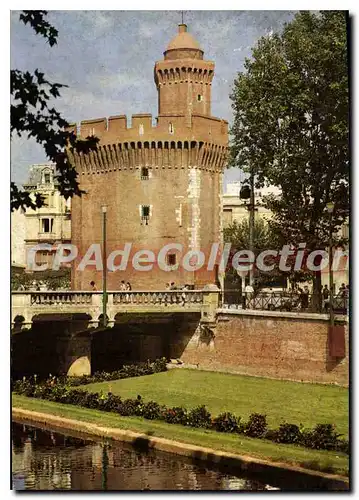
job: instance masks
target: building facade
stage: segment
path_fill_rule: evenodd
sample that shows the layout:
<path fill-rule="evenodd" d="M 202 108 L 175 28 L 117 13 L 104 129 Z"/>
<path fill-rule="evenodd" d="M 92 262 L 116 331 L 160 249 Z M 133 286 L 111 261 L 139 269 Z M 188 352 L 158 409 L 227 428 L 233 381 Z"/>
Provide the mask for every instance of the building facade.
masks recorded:
<path fill-rule="evenodd" d="M 23 188 L 34 196 L 39 192 L 44 198 L 44 206 L 36 209 L 27 209 L 25 213 L 20 209 L 12 213 L 11 217 L 12 227 L 12 267 L 23 267 L 28 271 L 32 270 L 28 259 L 30 250 L 40 244 L 47 244 L 48 248 L 36 252 L 35 261 L 37 265 L 47 265 L 51 267 L 58 243 L 71 243 L 71 199 L 65 200 L 58 190 L 54 163 L 49 163 L 32 165 L 30 168 L 29 177 Z"/>
<path fill-rule="evenodd" d="M 248 220 L 249 216 L 248 208 L 249 200 L 240 199 L 240 191 L 243 184 L 240 180 L 227 184 L 225 192 L 223 194 L 223 226 L 227 227 L 234 222 L 241 222 L 246 219 Z M 255 189 L 254 193 L 255 197 L 255 218 L 261 218 L 267 221 L 271 216 L 271 211 L 264 206 L 263 201 L 263 197 L 272 194 L 279 194 L 279 189 L 273 186 L 269 187 L 265 187 L 260 189 Z"/>
<path fill-rule="evenodd" d="M 237 181 L 227 184 L 225 192 L 223 194 L 223 228 L 227 227 L 236 222 L 240 223 L 245 220 L 249 220 L 249 212 L 247 208 L 249 200 L 240 199 L 240 192 L 243 182 Z M 280 191 L 277 187 L 273 186 L 255 189 L 255 220 L 261 219 L 267 222 L 272 216 L 272 212 L 264 206 L 263 197 L 270 194 L 279 195 Z M 342 253 L 347 252 L 338 262 L 338 264 L 333 273 L 334 293 L 338 291 L 341 284 L 349 284 L 349 244 L 342 248 Z M 321 276 L 322 286 L 327 285 L 329 288 L 329 267 L 327 266 L 322 271 Z M 349 220 L 342 226 L 338 236 L 344 238 L 349 238 Z M 306 284 L 311 287 L 311 283 L 302 283 L 303 287 Z"/>
<path fill-rule="evenodd" d="M 164 51 L 164 59 L 155 63 L 154 78 L 158 93 L 158 117 L 154 126 L 151 114 L 133 114 L 130 128 L 125 115 L 82 121 L 79 128 L 74 125 L 72 129 L 83 138 L 93 134 L 101 139 L 97 151 L 84 156 L 70 150 L 68 154 L 79 175 L 80 188 L 87 192 L 80 198 L 74 198 L 72 212 L 72 242 L 78 247 L 78 255 L 73 267 L 72 288 L 89 290 L 91 280 L 100 288 L 102 273 L 94 266 L 88 266 L 82 271 L 77 267 L 91 245 L 102 245 L 102 207 L 106 205 L 107 221 L 106 247 L 108 255 L 117 250 L 118 256 L 113 263 L 118 269 L 108 273 L 108 289 L 117 290 L 122 280 L 129 281 L 133 289 L 164 289 L 168 281 L 180 285 L 188 284 L 196 288 L 216 281 L 217 269 L 186 270 L 180 263 L 185 252 L 202 250 L 207 256 L 213 243 L 221 242 L 222 235 L 221 212 L 222 178 L 227 156 L 228 138 L 228 122 L 211 116 L 211 86 L 214 73 L 214 63 L 204 59 L 202 50 L 195 39 L 188 33 L 186 25 L 180 24 L 178 33 Z M 155 261 L 150 272 L 134 269 L 132 258 L 139 249 L 155 253 Z M 132 245 L 127 259 L 121 254 L 126 243 Z M 167 245 L 172 246 L 163 258 L 158 253 Z M 182 245 L 182 251 L 174 246 Z"/>

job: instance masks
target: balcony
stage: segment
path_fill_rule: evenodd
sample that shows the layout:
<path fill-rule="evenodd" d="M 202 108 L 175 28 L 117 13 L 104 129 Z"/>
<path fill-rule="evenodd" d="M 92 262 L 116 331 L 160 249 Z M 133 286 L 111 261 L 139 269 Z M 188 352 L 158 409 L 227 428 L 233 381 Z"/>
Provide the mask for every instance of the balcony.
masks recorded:
<path fill-rule="evenodd" d="M 57 233 L 51 232 L 39 232 L 38 235 L 38 240 L 43 241 L 49 241 L 57 239 L 56 234 Z"/>

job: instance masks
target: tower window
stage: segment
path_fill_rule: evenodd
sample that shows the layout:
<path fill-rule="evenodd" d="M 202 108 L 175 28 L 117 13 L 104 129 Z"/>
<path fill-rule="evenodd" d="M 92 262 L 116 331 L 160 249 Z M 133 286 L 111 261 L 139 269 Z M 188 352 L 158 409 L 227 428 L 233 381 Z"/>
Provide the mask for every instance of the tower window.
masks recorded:
<path fill-rule="evenodd" d="M 174 127 L 172 123 L 169 123 L 169 133 L 172 134 L 174 133 Z"/>
<path fill-rule="evenodd" d="M 167 254 L 166 258 L 167 257 L 166 261 L 167 259 L 167 264 L 168 266 L 172 266 L 176 265 L 176 254 Z"/>
<path fill-rule="evenodd" d="M 140 124 L 139 127 L 139 135 L 143 135 L 144 133 L 144 128 L 143 124 Z"/>
<path fill-rule="evenodd" d="M 142 167 L 141 170 L 141 180 L 148 180 L 149 178 L 149 171 L 147 167 Z"/>
<path fill-rule="evenodd" d="M 148 225 L 149 220 L 150 216 L 150 206 L 148 205 L 141 205 L 141 220 L 142 224 L 147 225 Z"/>
<path fill-rule="evenodd" d="M 203 101 L 203 96 L 199 94 L 198 96 L 197 94 L 197 99 L 199 102 Z"/>

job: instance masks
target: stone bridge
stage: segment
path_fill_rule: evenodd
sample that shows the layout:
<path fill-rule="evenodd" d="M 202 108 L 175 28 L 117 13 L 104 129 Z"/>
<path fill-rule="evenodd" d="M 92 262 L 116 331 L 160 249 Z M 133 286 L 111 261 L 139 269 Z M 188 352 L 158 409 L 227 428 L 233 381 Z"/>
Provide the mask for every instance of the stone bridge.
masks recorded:
<path fill-rule="evenodd" d="M 211 323 L 215 321 L 216 313 L 219 303 L 220 292 L 215 286 L 209 285 L 208 289 L 196 290 L 136 291 L 112 291 L 107 293 L 107 327 L 113 327 L 119 314 L 130 313 L 201 313 L 201 323 Z M 48 320 L 76 315 L 87 319 L 89 328 L 98 328 L 101 323 L 103 308 L 103 293 L 99 291 L 39 291 L 19 292 L 12 292 L 12 327 L 14 332 L 30 329 L 34 319 Z"/>

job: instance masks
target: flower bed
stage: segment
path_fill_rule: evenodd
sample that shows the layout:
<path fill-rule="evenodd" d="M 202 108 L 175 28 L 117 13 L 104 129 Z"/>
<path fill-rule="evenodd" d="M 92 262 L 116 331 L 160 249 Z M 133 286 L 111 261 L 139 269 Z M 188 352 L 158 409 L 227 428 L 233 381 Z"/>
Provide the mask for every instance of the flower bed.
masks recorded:
<path fill-rule="evenodd" d="M 213 418 L 204 405 L 188 410 L 182 407 L 169 408 L 154 401 L 144 402 L 139 394 L 136 399 L 122 400 L 120 396 L 115 395 L 110 392 L 106 394 L 88 392 L 80 388 L 72 388 L 73 381 L 50 377 L 47 381 L 37 383 L 36 378 L 17 381 L 13 384 L 13 392 L 29 397 L 37 398 L 99 410 L 116 413 L 122 416 L 138 416 L 151 420 L 162 420 L 170 424 L 176 424 L 247 436 L 262 439 L 267 439 L 279 443 L 285 443 L 298 445 L 313 449 L 332 450 L 349 454 L 349 444 L 347 440 L 340 439 L 340 435 L 335 432 L 335 426 L 331 424 L 318 424 L 312 429 L 308 429 L 289 423 L 282 423 L 278 429 L 269 429 L 267 423 L 266 416 L 256 413 L 251 414 L 247 422 L 242 422 L 241 418 L 229 412 L 223 413 Z M 114 378 L 102 378 L 105 374 L 98 374 L 91 377 L 85 377 L 86 383 L 108 380 L 114 380 Z M 122 374 L 134 373 L 142 375 L 146 374 L 127 367 Z M 151 370 L 163 368 L 164 361 L 160 360 L 156 365 L 152 364 Z M 78 378 L 84 380 L 83 376 Z"/>

